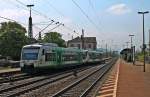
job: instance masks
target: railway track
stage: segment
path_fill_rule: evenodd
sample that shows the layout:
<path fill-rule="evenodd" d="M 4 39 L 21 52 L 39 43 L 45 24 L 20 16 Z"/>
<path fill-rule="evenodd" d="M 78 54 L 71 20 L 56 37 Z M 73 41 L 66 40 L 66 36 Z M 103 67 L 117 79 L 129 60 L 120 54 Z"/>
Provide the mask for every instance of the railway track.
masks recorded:
<path fill-rule="evenodd" d="M 67 71 L 65 72 L 56 74 L 48 76 L 45 77 L 45 76 L 33 78 L 32 80 L 30 79 L 31 80 L 26 80 L 19 82 L 12 83 L 14 84 L 12 85 L 4 86 L 0 86 L 0 97 L 13 97 L 23 94 L 27 92 L 38 88 L 42 86 L 44 86 L 48 84 L 52 83 L 65 78 L 73 75 L 72 72 L 73 71 Z M 90 65 L 90 67 L 86 67 L 85 69 L 85 67 L 81 69 L 81 68 L 79 69 L 78 67 L 79 70 L 76 72 L 80 72 L 85 70 L 91 67 Z"/>
<path fill-rule="evenodd" d="M 27 74 L 21 73 L 19 74 L 17 74 L 8 76 L 4 76 L 3 79 L 0 79 L 0 85 L 5 84 L 3 83 L 8 83 L 21 80 L 33 77 L 33 76 Z"/>
<path fill-rule="evenodd" d="M 73 71 L 75 70 L 72 70 L 51 75 L 39 76 L 31 78 L 24 79 L 20 81 L 20 80 L 13 82 L 13 84 L 11 85 L 5 85 L 0 86 L 0 97 L 14 97 L 18 96 L 25 97 L 43 97 L 44 94 L 44 97 L 48 96 L 59 97 L 54 95 L 60 95 L 58 91 L 61 91 L 65 88 L 69 86 L 73 83 L 75 83 L 75 81 L 79 83 L 78 81 L 82 78 L 86 79 L 87 74 L 91 74 L 92 76 L 91 72 L 95 71 L 95 74 L 97 71 L 101 71 L 100 75 L 101 74 L 103 70 L 101 69 L 106 68 L 106 65 L 100 65 L 98 66 L 92 66 L 92 69 L 91 66 L 84 68 L 86 67 L 80 68 L 76 68 L 79 69 L 74 71 L 77 71 L 77 76 L 73 76 L 75 75 Z M 67 95 L 65 93 L 64 91 L 64 95 L 62 93 L 61 96 Z M 94 76 L 92 80 L 96 80 L 97 79 L 93 79 L 97 76 Z M 89 77 L 89 81 L 91 81 L 90 79 Z M 70 97 L 74 97 L 71 95 Z M 77 96 L 73 96 L 75 97 L 79 97 Z M 71 94 L 71 92 L 69 92 L 70 94 Z M 87 88 L 86 89 L 88 92 Z M 73 95 L 74 93 L 72 92 Z M 82 82 L 81 80 L 80 82 Z"/>
<path fill-rule="evenodd" d="M 65 96 L 63 95 L 56 95 L 56 96 L 54 95 L 58 93 L 58 91 L 62 91 L 62 90 L 70 85 L 76 81 L 81 80 L 81 78 L 83 78 L 87 76 L 87 74 L 88 74 L 96 70 L 99 70 L 101 67 L 101 69 L 107 65 L 103 66 L 105 65 L 99 65 L 101 66 L 97 66 L 94 68 L 81 73 L 80 74 L 79 72 L 77 77 L 71 77 L 71 75 L 69 79 L 69 77 L 62 80 L 57 81 L 57 82 L 46 85 L 48 86 L 43 86 L 38 89 L 31 91 L 33 92 L 26 93 L 20 97 L 50 97 L 55 96 L 53 97 Z M 111 65 L 110 65 L 110 61 L 107 66 L 109 65 L 112 66 L 113 63 L 111 61 Z M 66 97 L 74 97 L 72 96 L 74 95 L 69 96 L 68 94 Z M 92 87 L 87 90 L 88 92 L 94 85 L 94 83 Z M 79 97 L 80 96 L 73 96 L 75 97 Z M 71 93 L 74 94 L 76 93 Z M 80 86 L 79 88 L 81 88 Z"/>
<path fill-rule="evenodd" d="M 88 93 L 95 85 L 105 74 L 111 67 L 113 65 L 109 65 L 108 64 L 104 65 L 103 67 L 101 67 L 98 69 L 90 73 L 86 76 L 78 80 L 64 88 L 53 95 L 49 95 L 49 97 L 85 97 Z"/>

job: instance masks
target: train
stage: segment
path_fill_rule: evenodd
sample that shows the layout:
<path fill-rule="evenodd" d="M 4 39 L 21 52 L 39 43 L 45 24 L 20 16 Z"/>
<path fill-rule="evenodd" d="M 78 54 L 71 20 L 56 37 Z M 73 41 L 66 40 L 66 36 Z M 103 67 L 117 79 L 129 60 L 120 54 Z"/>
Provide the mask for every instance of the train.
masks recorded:
<path fill-rule="evenodd" d="M 21 70 L 22 72 L 31 73 L 37 72 L 42 70 L 53 69 L 63 68 L 68 67 L 80 65 L 84 65 L 94 63 L 102 62 L 104 60 L 103 57 L 103 53 L 98 51 L 89 50 L 85 50 L 76 48 L 68 48 L 58 47 L 58 45 L 54 43 L 34 43 L 36 44 L 32 44 L 23 46 L 21 53 L 21 57 L 20 64 Z"/>

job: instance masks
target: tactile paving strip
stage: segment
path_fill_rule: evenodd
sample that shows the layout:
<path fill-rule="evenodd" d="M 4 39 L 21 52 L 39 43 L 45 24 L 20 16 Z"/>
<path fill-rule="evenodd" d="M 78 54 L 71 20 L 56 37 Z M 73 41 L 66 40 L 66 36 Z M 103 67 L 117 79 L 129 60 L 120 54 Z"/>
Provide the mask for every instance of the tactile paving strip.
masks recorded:
<path fill-rule="evenodd" d="M 100 89 L 97 95 L 95 96 L 98 97 L 116 97 L 117 84 L 118 80 L 119 69 L 120 59 L 116 62 L 116 63 L 113 69 L 108 77 Z"/>

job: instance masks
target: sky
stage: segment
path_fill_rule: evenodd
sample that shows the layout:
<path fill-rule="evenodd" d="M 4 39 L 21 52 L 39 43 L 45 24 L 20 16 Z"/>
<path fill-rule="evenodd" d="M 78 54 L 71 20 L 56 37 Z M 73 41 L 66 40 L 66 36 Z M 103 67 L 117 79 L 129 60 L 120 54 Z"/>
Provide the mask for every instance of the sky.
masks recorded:
<path fill-rule="evenodd" d="M 109 49 L 110 48 L 114 50 L 119 50 L 123 48 L 123 44 L 125 48 L 127 46 L 126 42 L 130 42 L 130 39 L 129 34 L 134 34 L 133 40 L 133 44 L 135 45 L 138 50 L 142 44 L 142 15 L 141 15 L 136 12 L 141 11 L 150 11 L 150 0 L 0 0 L 0 16 L 9 18 L 14 20 L 20 23 L 25 27 L 28 28 L 28 24 L 29 10 L 30 9 L 23 5 L 34 4 L 34 6 L 32 10 L 33 28 L 33 34 L 36 39 L 38 36 L 38 32 L 49 24 L 52 20 L 56 21 L 46 29 L 46 30 L 42 32 L 42 36 L 43 34 L 49 31 L 56 31 L 60 33 L 61 33 L 63 39 L 67 40 L 66 41 L 81 35 L 82 31 L 83 28 L 84 30 L 84 35 L 87 37 L 96 37 L 97 41 L 98 47 L 102 47 L 104 48 L 107 44 Z M 146 44 L 148 44 L 149 37 L 150 21 L 150 12 L 149 14 L 145 14 L 145 32 Z M 55 23 L 58 22 L 63 23 L 65 26 L 60 25 L 60 26 L 53 30 L 50 30 L 57 26 Z M 8 21 L 1 18 L 0 17 L 0 22 L 1 22 Z M 127 47 L 130 47 L 130 43 L 129 46 Z"/>

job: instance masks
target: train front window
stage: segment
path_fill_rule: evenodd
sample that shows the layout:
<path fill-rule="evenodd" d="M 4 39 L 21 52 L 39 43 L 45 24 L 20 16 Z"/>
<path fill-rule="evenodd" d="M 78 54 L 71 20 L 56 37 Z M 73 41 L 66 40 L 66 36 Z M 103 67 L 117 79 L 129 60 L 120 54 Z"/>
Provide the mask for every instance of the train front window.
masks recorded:
<path fill-rule="evenodd" d="M 37 60 L 38 58 L 38 56 L 39 48 L 24 48 L 22 52 L 22 59 L 25 60 Z"/>

